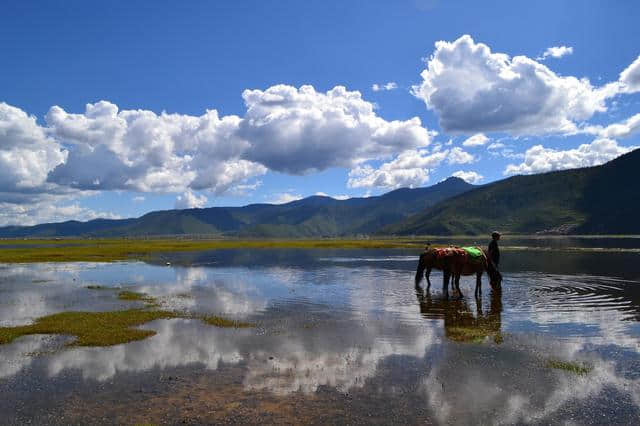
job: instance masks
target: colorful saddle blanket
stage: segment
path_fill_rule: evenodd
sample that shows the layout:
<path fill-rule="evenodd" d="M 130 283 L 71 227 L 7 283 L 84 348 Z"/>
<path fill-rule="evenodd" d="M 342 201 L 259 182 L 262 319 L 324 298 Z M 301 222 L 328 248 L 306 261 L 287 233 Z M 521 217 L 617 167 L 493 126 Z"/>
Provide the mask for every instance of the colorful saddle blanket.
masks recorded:
<path fill-rule="evenodd" d="M 435 253 L 437 259 L 441 259 L 447 257 L 456 255 L 461 256 L 468 257 L 474 260 L 480 258 L 484 255 L 481 249 L 474 247 L 447 247 L 445 248 L 438 248 L 434 249 Z"/>

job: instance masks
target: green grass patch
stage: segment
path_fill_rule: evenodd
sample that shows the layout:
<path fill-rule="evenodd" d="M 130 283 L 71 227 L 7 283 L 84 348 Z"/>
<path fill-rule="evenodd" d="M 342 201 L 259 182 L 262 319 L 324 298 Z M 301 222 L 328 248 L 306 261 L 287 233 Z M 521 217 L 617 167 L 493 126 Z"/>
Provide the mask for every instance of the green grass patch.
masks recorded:
<path fill-rule="evenodd" d="M 156 334 L 153 330 L 140 329 L 136 327 L 157 319 L 170 319 L 175 318 L 198 319 L 209 325 L 218 327 L 241 328 L 253 327 L 254 325 L 250 323 L 226 319 L 215 315 L 198 316 L 163 310 L 134 309 L 120 311 L 102 312 L 64 312 L 41 317 L 30 325 L 0 328 L 0 345 L 10 343 L 17 338 L 25 335 L 44 334 L 70 335 L 76 338 L 67 346 L 111 346 L 144 339 Z"/>
<path fill-rule="evenodd" d="M 586 375 L 591 372 L 593 368 L 584 364 L 579 363 L 575 362 L 570 362 L 558 360 L 549 360 L 545 363 L 547 368 L 558 369 L 570 372 L 579 375 Z"/>
<path fill-rule="evenodd" d="M 126 301 L 137 301 L 144 302 L 147 308 L 156 308 L 160 307 L 160 305 L 157 300 L 157 299 L 144 293 L 137 292 L 125 290 L 118 293 L 118 299 Z"/>
<path fill-rule="evenodd" d="M 2 248 L 3 245 L 15 245 L 16 240 L 0 240 L 0 262 L 8 263 L 86 261 L 97 262 L 105 262 L 121 260 L 150 260 L 154 254 L 165 253 L 227 249 L 298 248 L 302 249 L 331 248 L 373 249 L 378 248 L 412 248 L 421 249 L 425 246 L 422 241 L 417 241 L 406 239 L 301 239 L 279 240 L 266 239 L 254 240 L 225 239 L 213 240 L 163 239 L 146 240 L 142 239 L 79 239 L 59 241 L 55 240 L 33 240 L 29 242 L 39 244 L 38 247 L 12 248 Z M 58 246 L 64 244 L 64 249 Z"/>
<path fill-rule="evenodd" d="M 230 320 L 225 318 L 214 315 L 206 315 L 198 318 L 204 322 L 204 323 L 218 327 L 241 328 L 248 328 L 256 326 L 251 323 L 234 320 Z"/>
<path fill-rule="evenodd" d="M 132 328 L 157 319 L 177 318 L 177 314 L 169 311 L 134 309 L 130 310 L 107 312 L 65 312 L 46 316 L 38 319 L 31 325 L 0 328 L 0 344 L 6 344 L 21 336 L 37 334 L 57 334 L 74 336 L 75 340 L 68 345 L 77 346 L 110 346 L 142 339 L 154 335 L 155 331 Z"/>

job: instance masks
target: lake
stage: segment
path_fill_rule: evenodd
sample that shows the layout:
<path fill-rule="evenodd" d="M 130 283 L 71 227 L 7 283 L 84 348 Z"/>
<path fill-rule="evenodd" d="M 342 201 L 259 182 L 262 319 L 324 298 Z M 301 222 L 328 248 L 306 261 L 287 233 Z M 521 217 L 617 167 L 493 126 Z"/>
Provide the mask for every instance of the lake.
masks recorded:
<path fill-rule="evenodd" d="M 0 347 L 0 424 L 182 423 L 201 424 L 220 422 L 262 423 L 579 424 L 638 424 L 640 413 L 640 239 L 537 239 L 505 242 L 514 248 L 503 252 L 503 292 L 493 294 L 485 276 L 482 299 L 473 298 L 475 277 L 462 277 L 463 300 L 443 300 L 440 272 L 433 271 L 431 292 L 413 289 L 418 250 L 321 250 L 257 249 L 165 254 L 150 262 L 0 264 L 0 327 L 27 325 L 40 317 L 64 311 L 107 311 L 143 307 L 145 302 L 119 300 L 118 291 L 126 290 L 147 293 L 164 309 L 196 315 L 213 314 L 254 324 L 247 328 L 217 328 L 194 318 L 158 319 L 140 327 L 157 333 L 143 340 L 107 347 L 73 347 L 68 336 L 26 335 Z M 524 245 L 542 250 L 523 250 Z"/>

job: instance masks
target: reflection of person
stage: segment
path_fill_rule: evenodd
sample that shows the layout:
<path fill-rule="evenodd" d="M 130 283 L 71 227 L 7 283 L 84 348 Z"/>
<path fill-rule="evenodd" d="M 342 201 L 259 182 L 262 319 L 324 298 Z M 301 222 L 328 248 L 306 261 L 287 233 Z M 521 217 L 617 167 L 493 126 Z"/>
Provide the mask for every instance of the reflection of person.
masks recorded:
<path fill-rule="evenodd" d="M 492 240 L 489 244 L 488 248 L 488 252 L 489 258 L 493 263 L 497 270 L 499 263 L 500 257 L 500 253 L 498 245 L 498 241 L 501 235 L 499 232 L 495 231 L 492 234 Z"/>

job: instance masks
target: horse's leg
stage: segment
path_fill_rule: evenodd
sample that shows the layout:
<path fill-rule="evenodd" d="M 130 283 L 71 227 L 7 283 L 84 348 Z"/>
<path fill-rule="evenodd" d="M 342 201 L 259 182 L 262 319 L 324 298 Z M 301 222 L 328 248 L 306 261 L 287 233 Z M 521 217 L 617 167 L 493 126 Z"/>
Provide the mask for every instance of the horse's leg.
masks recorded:
<path fill-rule="evenodd" d="M 451 273 L 448 269 L 444 269 L 443 272 L 443 294 L 445 299 L 448 299 L 448 291 L 449 281 Z"/>
<path fill-rule="evenodd" d="M 430 279 L 430 275 L 431 269 L 432 268 L 428 267 L 425 272 L 425 275 L 427 283 L 427 292 L 429 291 L 431 284 Z"/>
<path fill-rule="evenodd" d="M 481 281 L 482 272 L 477 272 L 476 275 L 476 286 L 475 293 L 476 297 L 477 297 L 482 294 L 481 288 L 482 286 L 482 279 Z"/>
<path fill-rule="evenodd" d="M 463 295 L 460 289 L 460 279 L 461 275 L 458 271 L 455 276 L 455 286 L 461 300 L 463 297 Z"/>

